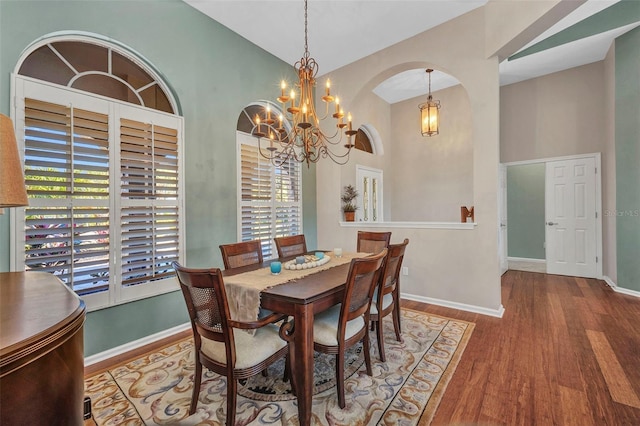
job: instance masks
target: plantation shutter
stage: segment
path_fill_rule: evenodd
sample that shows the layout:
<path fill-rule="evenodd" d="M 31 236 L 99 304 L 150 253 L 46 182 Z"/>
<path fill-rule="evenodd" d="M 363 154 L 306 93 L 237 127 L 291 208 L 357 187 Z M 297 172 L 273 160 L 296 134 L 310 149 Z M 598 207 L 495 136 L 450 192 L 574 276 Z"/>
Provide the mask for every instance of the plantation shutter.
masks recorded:
<path fill-rule="evenodd" d="M 16 136 L 24 149 L 25 181 L 30 205 L 16 210 L 15 268 L 52 273 L 80 295 L 90 310 L 177 290 L 178 284 L 170 264 L 183 256 L 182 184 L 181 179 L 182 117 L 58 87 L 54 85 L 16 77 Z"/>
<path fill-rule="evenodd" d="M 173 276 L 171 262 L 179 260 L 178 155 L 178 129 L 122 118 L 120 122 L 121 206 L 122 285 L 128 286 Z"/>
<path fill-rule="evenodd" d="M 281 236 L 294 235 L 302 233 L 301 171 L 300 164 L 293 161 L 285 164 L 281 167 L 275 167 L 268 160 L 261 156 L 255 139 L 238 131 L 239 149 L 239 168 L 240 172 L 239 181 L 239 241 L 248 241 L 258 239 L 262 242 L 263 256 L 266 260 L 276 255 L 273 238 Z"/>
<path fill-rule="evenodd" d="M 29 197 L 29 206 L 25 208 L 25 264 L 28 269 L 36 269 L 54 274 L 80 295 L 108 290 L 109 278 L 109 118 L 106 114 L 54 103 L 25 98 L 25 126 L 24 131 L 25 149 L 25 181 Z"/>
<path fill-rule="evenodd" d="M 301 213 L 300 163 L 290 161 L 282 164 L 280 168 L 276 170 L 275 177 L 276 212 L 275 235 L 277 237 L 302 234 L 301 224 L 302 220 Z"/>

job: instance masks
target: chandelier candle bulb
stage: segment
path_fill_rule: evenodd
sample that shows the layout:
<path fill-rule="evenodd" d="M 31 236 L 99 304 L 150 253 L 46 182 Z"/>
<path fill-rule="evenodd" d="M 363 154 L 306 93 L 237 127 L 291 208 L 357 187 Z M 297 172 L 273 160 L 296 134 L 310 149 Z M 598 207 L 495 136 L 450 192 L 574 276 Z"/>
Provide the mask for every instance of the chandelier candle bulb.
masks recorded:
<path fill-rule="evenodd" d="M 281 82 L 281 96 L 276 99 L 281 103 L 284 104 L 286 104 L 290 98 L 288 98 L 290 97 L 285 95 L 286 83 L 283 79 Z M 283 106 L 284 109 L 284 105 Z"/>
<path fill-rule="evenodd" d="M 274 122 L 271 118 L 271 110 L 270 105 L 267 105 L 266 109 L 267 115 L 265 123 L 268 125 L 270 125 L 274 123 Z"/>
<path fill-rule="evenodd" d="M 299 110 L 295 105 L 295 91 L 292 89 L 290 92 L 290 96 L 291 104 L 290 108 L 287 109 L 288 112 L 295 115 L 296 114 L 300 111 Z"/>
<path fill-rule="evenodd" d="M 256 135 L 259 137 L 265 136 L 264 135 L 261 131 L 261 122 L 260 118 L 258 114 L 256 114 L 255 121 L 255 122 L 257 126 L 257 130 Z"/>
<path fill-rule="evenodd" d="M 336 110 L 336 114 L 340 115 L 339 101 L 339 97 L 336 97 L 335 102 Z"/>

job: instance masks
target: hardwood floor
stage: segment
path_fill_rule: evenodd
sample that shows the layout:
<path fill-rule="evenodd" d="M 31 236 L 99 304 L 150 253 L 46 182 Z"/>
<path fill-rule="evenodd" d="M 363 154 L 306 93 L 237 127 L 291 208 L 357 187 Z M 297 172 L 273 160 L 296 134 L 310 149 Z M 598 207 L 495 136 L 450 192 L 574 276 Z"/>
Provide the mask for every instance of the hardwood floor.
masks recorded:
<path fill-rule="evenodd" d="M 448 386 L 433 420 L 434 425 L 640 425 L 640 299 L 615 293 L 603 281 L 520 271 L 508 271 L 502 278 L 502 303 L 506 310 L 502 319 L 442 307 L 404 300 L 402 306 L 448 317 L 474 322 L 476 326 L 455 373 Z M 137 350 L 135 354 L 128 354 L 86 369 L 84 374 L 89 375 L 185 337 L 183 333 L 177 337 Z"/>
<path fill-rule="evenodd" d="M 615 293 L 603 281 L 509 270 L 502 278 L 502 302 L 506 312 L 502 319 L 403 300 L 403 306 L 445 316 L 475 322 L 475 330 L 431 424 L 534 425 L 640 425 L 640 299 Z"/>

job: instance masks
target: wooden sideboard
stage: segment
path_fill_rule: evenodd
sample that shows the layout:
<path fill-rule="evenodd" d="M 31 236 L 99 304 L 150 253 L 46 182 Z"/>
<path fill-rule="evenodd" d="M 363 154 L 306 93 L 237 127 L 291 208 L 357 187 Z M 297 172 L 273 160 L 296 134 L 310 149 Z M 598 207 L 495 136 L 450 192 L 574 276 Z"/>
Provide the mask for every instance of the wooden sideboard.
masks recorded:
<path fill-rule="evenodd" d="M 84 302 L 53 275 L 41 272 L 9 272 L 0 274 L 0 422 L 3 426 L 44 424 L 66 426 L 83 425 L 84 372 L 83 329 L 86 311 Z"/>

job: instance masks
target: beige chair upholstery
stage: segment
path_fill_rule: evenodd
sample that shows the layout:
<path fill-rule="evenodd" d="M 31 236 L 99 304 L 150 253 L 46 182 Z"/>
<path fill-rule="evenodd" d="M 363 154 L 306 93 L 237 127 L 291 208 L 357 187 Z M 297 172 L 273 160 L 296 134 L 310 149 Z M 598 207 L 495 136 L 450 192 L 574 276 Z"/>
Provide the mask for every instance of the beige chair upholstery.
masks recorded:
<path fill-rule="evenodd" d="M 288 355 L 288 344 L 279 337 L 279 328 L 273 323 L 285 319 L 282 315 L 272 314 L 255 322 L 247 323 L 235 321 L 230 318 L 226 293 L 221 272 L 219 268 L 205 269 L 188 269 L 174 262 L 174 266 L 187 307 L 193 331 L 195 347 L 195 361 L 194 386 L 189 414 L 193 414 L 197 406 L 201 382 L 203 365 L 213 372 L 225 376 L 227 380 L 227 403 L 226 426 L 235 426 L 237 387 L 237 380 L 250 377 L 262 371 L 279 359 Z M 255 330 L 255 334 L 251 335 L 245 331 L 251 329 Z"/>

